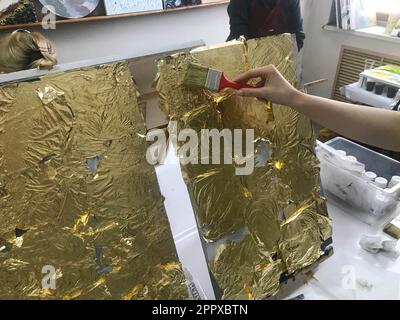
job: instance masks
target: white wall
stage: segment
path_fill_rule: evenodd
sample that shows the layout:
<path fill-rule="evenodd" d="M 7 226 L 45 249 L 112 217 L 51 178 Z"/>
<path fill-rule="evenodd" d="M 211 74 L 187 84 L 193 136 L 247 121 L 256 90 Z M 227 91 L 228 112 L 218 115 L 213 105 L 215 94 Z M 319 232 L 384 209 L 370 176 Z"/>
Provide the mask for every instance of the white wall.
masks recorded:
<path fill-rule="evenodd" d="M 329 82 L 325 84 L 317 86 L 310 90 L 311 93 L 327 97 L 331 97 L 332 89 L 340 54 L 341 46 L 345 45 L 394 56 L 400 57 L 400 43 L 393 43 L 382 40 L 372 39 L 322 30 L 322 26 L 328 22 L 332 2 L 329 0 L 302 0 L 304 20 L 304 24 L 307 38 L 304 46 L 303 65 L 303 74 L 305 82 L 316 80 L 323 78 L 328 78 Z"/>
<path fill-rule="evenodd" d="M 55 44 L 58 53 L 59 63 L 63 63 L 119 54 L 139 54 L 148 50 L 162 49 L 177 44 L 202 40 L 209 44 L 224 42 L 229 34 L 229 24 L 226 4 L 208 7 L 161 14 L 98 21 L 73 24 L 57 25 L 57 29 L 45 31 L 41 29 L 35 30 L 41 32 Z"/>

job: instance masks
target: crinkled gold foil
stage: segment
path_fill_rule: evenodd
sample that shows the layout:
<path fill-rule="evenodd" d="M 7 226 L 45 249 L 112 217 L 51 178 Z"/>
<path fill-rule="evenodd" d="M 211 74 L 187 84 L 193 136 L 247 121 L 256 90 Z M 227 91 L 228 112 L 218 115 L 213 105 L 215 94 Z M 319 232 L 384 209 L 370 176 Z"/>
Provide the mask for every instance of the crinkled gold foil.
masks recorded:
<path fill-rule="evenodd" d="M 224 290 L 222 299 L 236 299 L 240 300 L 255 299 L 264 299 L 267 293 L 272 294 L 277 292 L 279 288 L 279 282 L 281 271 L 280 261 L 274 261 L 271 257 L 263 255 L 258 248 L 255 242 L 248 235 L 238 245 L 236 242 L 230 241 L 220 246 L 212 265 L 212 269 L 221 286 Z"/>
<path fill-rule="evenodd" d="M 274 64 L 293 85 L 296 81 L 296 73 L 290 34 L 245 41 L 234 41 L 220 45 L 198 48 L 187 54 L 179 54 L 168 57 L 159 62 L 159 74 L 156 80 L 156 87 L 160 94 L 161 105 L 169 115 L 170 119 L 178 122 L 178 129 L 191 128 L 198 132 L 202 129 L 219 129 L 230 128 L 255 129 L 256 140 L 265 142 L 273 152 L 265 164 L 257 167 L 250 176 L 235 176 L 235 165 L 199 165 L 189 164 L 182 167 L 194 208 L 201 235 L 209 243 L 218 241 L 217 253 L 210 257 L 210 266 L 223 292 L 222 299 L 261 299 L 275 294 L 278 290 L 281 275 L 295 272 L 316 262 L 323 253 L 321 249 L 323 242 L 331 237 L 332 231 L 324 199 L 319 196 L 319 164 L 314 152 L 315 139 L 310 120 L 286 106 L 266 104 L 256 99 L 238 97 L 227 91 L 214 95 L 204 90 L 185 88 L 183 81 L 189 61 L 224 71 L 229 79 L 252 68 Z M 244 238 L 233 240 L 229 238 L 246 229 Z"/>
<path fill-rule="evenodd" d="M 26 82 L 0 87 L 0 283 L 0 298 L 95 299 L 182 299 L 188 297 L 183 271 L 180 267 L 153 167 L 145 159 L 147 143 L 139 134 L 145 134 L 145 129 L 137 102 L 137 94 L 126 62 L 92 68 L 86 68 L 47 76 L 32 82 Z M 52 266 L 56 269 L 55 289 L 43 286 L 42 281 L 45 276 L 42 272 L 43 266 Z"/>

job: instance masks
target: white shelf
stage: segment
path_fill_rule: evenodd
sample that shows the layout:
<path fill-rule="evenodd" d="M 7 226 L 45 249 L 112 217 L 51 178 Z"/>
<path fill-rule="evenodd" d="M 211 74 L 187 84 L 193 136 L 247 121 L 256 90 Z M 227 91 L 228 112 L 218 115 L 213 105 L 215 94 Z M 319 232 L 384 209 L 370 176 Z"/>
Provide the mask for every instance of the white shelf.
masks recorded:
<path fill-rule="evenodd" d="M 201 4 L 185 6 L 175 8 L 158 10 L 136 12 L 130 13 L 110 15 L 99 15 L 80 18 L 72 19 L 66 19 L 56 20 L 56 25 L 69 24 L 75 23 L 95 21 L 117 19 L 122 18 L 153 15 L 156 14 L 166 14 L 183 11 L 219 5 L 225 5 L 229 3 L 229 0 L 206 0 Z M 26 29 L 43 26 L 40 20 L 39 22 L 18 24 L 12 25 L 0 25 L 0 30 L 7 29 Z"/>
<path fill-rule="evenodd" d="M 323 30 L 333 32 L 355 36 L 356 36 L 373 39 L 400 44 L 400 38 L 398 37 L 391 36 L 384 33 L 385 28 L 383 27 L 377 26 L 356 30 L 348 30 L 340 29 L 335 26 L 328 25 L 324 25 L 326 26 L 323 26 Z"/>

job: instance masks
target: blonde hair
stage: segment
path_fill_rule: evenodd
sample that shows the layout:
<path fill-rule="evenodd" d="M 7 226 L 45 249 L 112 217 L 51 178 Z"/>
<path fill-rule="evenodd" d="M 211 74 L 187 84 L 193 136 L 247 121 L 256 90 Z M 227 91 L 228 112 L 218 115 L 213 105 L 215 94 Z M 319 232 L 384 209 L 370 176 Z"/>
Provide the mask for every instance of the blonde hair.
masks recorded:
<path fill-rule="evenodd" d="M 34 68 L 43 69 L 51 69 L 57 62 L 56 52 L 51 42 L 38 32 L 31 32 L 24 30 L 17 30 L 12 33 L 3 39 L 0 45 L 0 68 L 6 72 L 11 72 Z"/>

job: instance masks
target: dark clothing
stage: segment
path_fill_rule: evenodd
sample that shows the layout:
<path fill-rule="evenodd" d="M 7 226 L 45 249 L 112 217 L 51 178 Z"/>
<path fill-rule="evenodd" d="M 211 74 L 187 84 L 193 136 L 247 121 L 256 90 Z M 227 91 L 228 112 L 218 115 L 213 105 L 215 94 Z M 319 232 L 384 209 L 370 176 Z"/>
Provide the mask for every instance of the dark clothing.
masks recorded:
<path fill-rule="evenodd" d="M 250 14 L 251 19 L 249 19 L 249 33 L 252 38 L 257 38 L 270 35 L 281 34 L 287 32 L 288 19 L 288 15 L 285 8 L 283 6 L 281 1 L 276 2 L 274 6 L 265 6 L 264 2 L 256 1 L 250 1 L 249 16 Z"/>
<path fill-rule="evenodd" d="M 230 20 L 230 27 L 231 31 L 227 41 L 236 39 L 243 35 L 247 39 L 257 38 L 265 36 L 286 33 L 294 33 L 296 37 L 299 51 L 303 46 L 305 35 L 303 31 L 303 21 L 301 15 L 300 0 L 231 0 L 228 9 Z"/>

